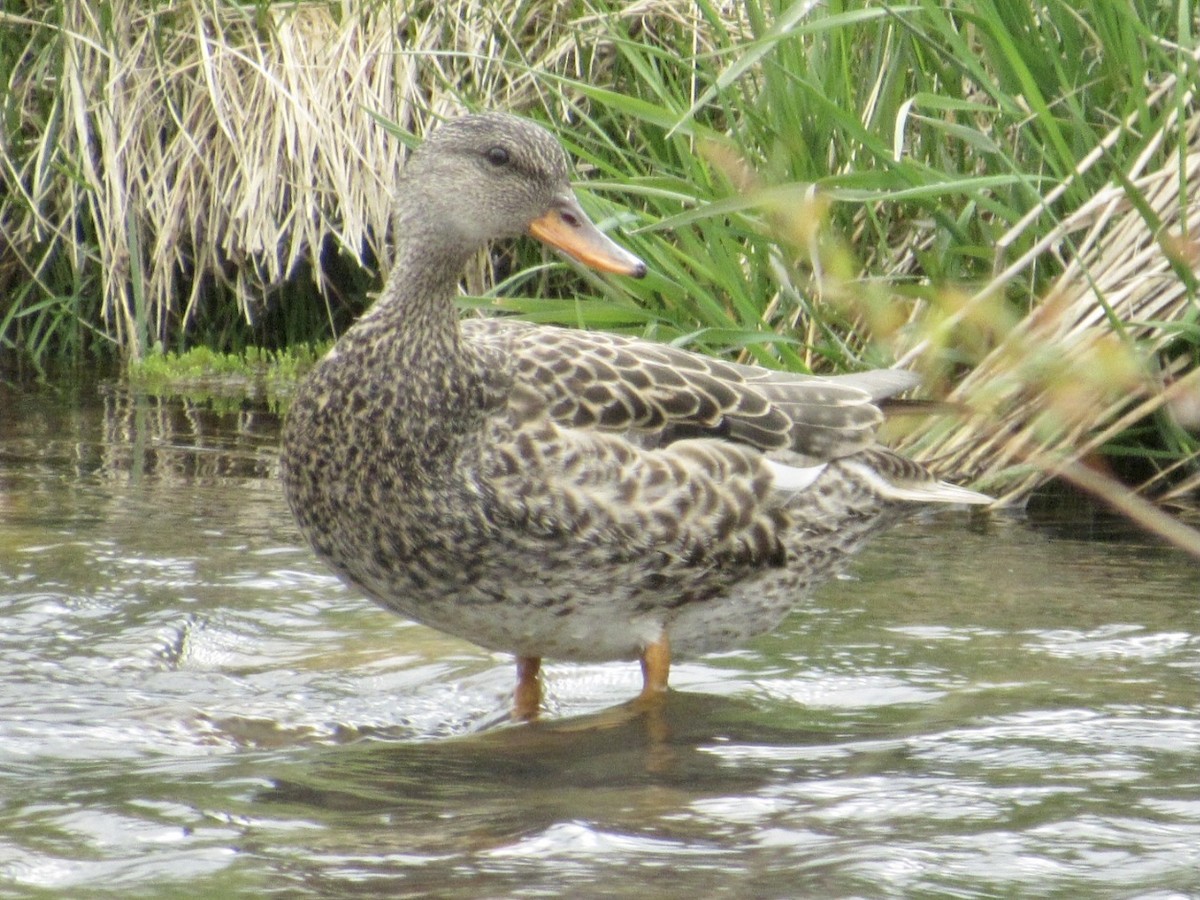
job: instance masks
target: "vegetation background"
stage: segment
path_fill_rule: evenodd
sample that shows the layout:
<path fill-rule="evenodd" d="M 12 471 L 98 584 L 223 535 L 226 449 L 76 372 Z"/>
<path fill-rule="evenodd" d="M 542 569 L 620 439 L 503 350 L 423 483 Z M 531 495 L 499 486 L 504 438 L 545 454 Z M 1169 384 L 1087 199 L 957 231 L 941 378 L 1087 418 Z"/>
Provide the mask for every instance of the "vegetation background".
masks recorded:
<path fill-rule="evenodd" d="M 910 424 L 892 438 L 939 469 L 1017 500 L 1054 473 L 1116 496 L 1110 475 L 1162 503 L 1186 504 L 1199 490 L 1200 356 L 1194 223 L 1200 211 L 1197 11 L 1189 0 L 918 0 L 912 3 L 473 0 L 365 0 L 233 3 L 228 0 L 6 0 L 0 19 L 0 345 L 10 369 L 122 365 L 143 373 L 193 347 L 202 367 L 282 361 L 286 379 L 367 305 L 386 268 L 389 191 L 408 146 L 439 118 L 467 109 L 509 108 L 546 122 L 575 157 L 587 209 L 649 263 L 652 275 L 637 284 L 582 275 L 525 243 L 495 249 L 467 279 L 463 306 L 544 321 L 629 332 L 777 367 L 829 371 L 902 363 L 922 370 L 931 396 L 950 399 L 961 414 Z"/>

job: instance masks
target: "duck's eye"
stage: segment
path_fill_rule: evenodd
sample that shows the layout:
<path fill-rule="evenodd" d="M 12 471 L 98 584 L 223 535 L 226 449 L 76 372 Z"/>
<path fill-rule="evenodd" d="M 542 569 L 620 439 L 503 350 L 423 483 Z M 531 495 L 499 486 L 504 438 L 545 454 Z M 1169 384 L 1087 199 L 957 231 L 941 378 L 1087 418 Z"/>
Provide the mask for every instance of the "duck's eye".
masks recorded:
<path fill-rule="evenodd" d="M 510 160 L 510 155 L 507 149 L 501 146 L 494 146 L 487 150 L 485 154 L 487 160 L 493 165 L 498 167 L 506 165 Z"/>

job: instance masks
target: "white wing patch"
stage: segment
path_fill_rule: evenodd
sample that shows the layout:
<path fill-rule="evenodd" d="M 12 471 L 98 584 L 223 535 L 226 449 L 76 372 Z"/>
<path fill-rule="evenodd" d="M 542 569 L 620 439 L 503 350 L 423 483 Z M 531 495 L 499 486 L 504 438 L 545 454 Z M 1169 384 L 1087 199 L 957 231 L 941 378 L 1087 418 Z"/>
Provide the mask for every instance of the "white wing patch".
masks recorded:
<path fill-rule="evenodd" d="M 873 486 L 881 497 L 897 501 L 975 504 L 990 504 L 994 502 L 994 498 L 978 492 L 943 481 L 920 481 L 906 480 L 902 482 L 893 481 L 883 476 L 872 467 L 853 460 L 842 460 L 841 465 L 848 469 L 853 468 L 858 476 Z"/>
<path fill-rule="evenodd" d="M 823 464 L 807 467 L 799 467 L 782 464 L 768 459 L 762 460 L 772 475 L 774 488 L 779 491 L 795 493 L 806 489 L 814 483 L 819 476 L 826 468 L 828 464 Z"/>
<path fill-rule="evenodd" d="M 851 459 L 840 459 L 836 464 L 848 470 L 852 469 L 857 477 L 872 487 L 880 497 L 890 500 L 923 503 L 991 504 L 995 499 L 984 494 L 943 481 L 893 480 L 882 475 L 871 466 Z M 772 474 L 774 490 L 793 495 L 809 488 L 827 467 L 828 463 L 807 467 L 790 466 L 765 458 L 764 463 Z"/>

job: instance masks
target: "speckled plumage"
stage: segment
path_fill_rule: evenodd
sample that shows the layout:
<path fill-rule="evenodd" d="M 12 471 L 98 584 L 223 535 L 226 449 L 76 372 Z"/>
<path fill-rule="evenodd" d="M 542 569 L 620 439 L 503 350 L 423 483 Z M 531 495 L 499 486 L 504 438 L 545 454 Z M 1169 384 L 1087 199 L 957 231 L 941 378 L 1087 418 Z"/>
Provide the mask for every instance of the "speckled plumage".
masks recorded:
<path fill-rule="evenodd" d="M 299 388 L 286 421 L 282 457 L 283 485 L 302 532 L 322 559 L 373 599 L 400 614 L 487 647 L 529 657 L 592 660 L 635 658 L 666 633 L 677 653 L 722 650 L 772 627 L 873 532 L 898 518 L 915 501 L 983 502 L 983 496 L 935 481 L 923 468 L 874 445 L 879 400 L 912 385 L 911 375 L 891 370 L 834 378 L 794 375 L 726 363 L 648 341 L 491 319 L 458 320 L 452 298 L 468 257 L 490 238 L 516 235 L 555 204 L 576 217 L 565 155 L 547 132 L 521 119 L 496 114 L 456 120 L 440 128 L 410 162 L 398 191 L 396 264 L 384 293 Z"/>

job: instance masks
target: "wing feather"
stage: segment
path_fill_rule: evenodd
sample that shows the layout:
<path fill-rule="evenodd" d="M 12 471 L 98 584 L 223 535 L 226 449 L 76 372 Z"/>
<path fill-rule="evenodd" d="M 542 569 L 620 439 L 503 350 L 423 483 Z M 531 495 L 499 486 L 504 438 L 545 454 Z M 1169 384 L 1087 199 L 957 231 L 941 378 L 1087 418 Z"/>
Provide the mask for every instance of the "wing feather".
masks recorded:
<path fill-rule="evenodd" d="M 796 374 L 725 362 L 669 346 L 623 336 L 533 325 L 512 320 L 477 318 L 463 321 L 463 330 L 470 342 L 493 346 L 510 361 L 520 387 L 541 398 L 540 410 L 559 424 L 615 432 L 641 432 L 640 441 L 649 446 L 698 437 L 722 438 L 766 451 L 789 450 L 812 463 L 843 456 L 870 446 L 883 415 L 876 403 L 915 384 L 915 375 L 895 369 L 828 377 Z"/>
<path fill-rule="evenodd" d="M 630 559 L 653 551 L 689 568 L 735 572 L 787 563 L 785 540 L 797 512 L 837 513 L 836 503 L 821 486 L 828 470 L 835 484 L 854 482 L 847 503 L 867 491 L 886 502 L 985 502 L 985 497 L 938 482 L 921 467 L 872 444 L 881 415 L 876 402 L 913 384 L 909 373 L 885 371 L 830 378 L 790 374 L 712 360 L 674 348 L 625 337 L 535 326 L 501 320 L 475 319 L 462 323 L 469 343 L 488 348 L 484 355 L 511 375 L 505 414 L 490 419 L 484 475 L 495 507 L 529 536 L 601 547 Z"/>

